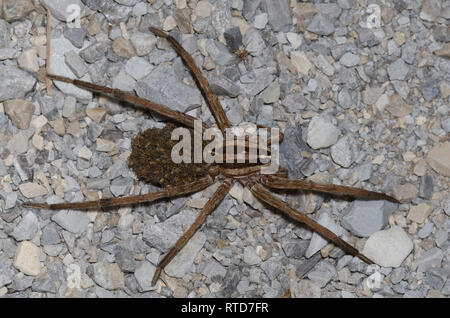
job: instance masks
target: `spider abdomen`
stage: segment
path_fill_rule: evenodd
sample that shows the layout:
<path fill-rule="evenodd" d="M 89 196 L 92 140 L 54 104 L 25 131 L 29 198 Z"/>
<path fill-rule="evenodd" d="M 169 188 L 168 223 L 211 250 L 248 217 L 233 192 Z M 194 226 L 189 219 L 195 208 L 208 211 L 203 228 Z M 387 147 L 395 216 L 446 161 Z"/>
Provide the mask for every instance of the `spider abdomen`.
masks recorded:
<path fill-rule="evenodd" d="M 156 128 L 151 128 L 144 131 L 135 136 L 132 141 L 132 151 L 128 160 L 128 165 L 135 173 L 138 179 L 146 183 L 150 183 L 159 186 L 173 186 L 191 183 L 199 179 L 208 175 L 209 170 L 209 166 L 202 163 L 174 163 L 171 157 L 172 148 L 179 142 L 171 139 L 171 135 L 176 126 L 172 124 L 167 124 L 164 128 L 160 129 Z"/>

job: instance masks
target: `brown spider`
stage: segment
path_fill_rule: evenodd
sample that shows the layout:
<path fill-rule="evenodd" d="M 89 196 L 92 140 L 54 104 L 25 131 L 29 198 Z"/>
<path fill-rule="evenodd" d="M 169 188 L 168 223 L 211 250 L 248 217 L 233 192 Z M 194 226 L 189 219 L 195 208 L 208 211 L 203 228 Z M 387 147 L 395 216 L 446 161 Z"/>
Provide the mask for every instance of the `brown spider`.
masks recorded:
<path fill-rule="evenodd" d="M 329 184 L 320 184 L 300 179 L 288 179 L 285 168 L 281 168 L 278 174 L 262 174 L 260 170 L 263 165 L 259 163 L 255 164 L 215 164 L 211 165 L 201 164 L 174 164 L 169 157 L 171 147 L 170 132 L 175 126 L 170 124 L 162 129 L 149 129 L 139 134 L 133 139 L 129 165 L 135 172 L 138 178 L 145 182 L 164 186 L 161 190 L 147 194 L 74 203 L 49 204 L 30 202 L 24 203 L 23 207 L 29 207 L 55 210 L 64 209 L 98 209 L 135 204 L 194 193 L 203 190 L 217 181 L 221 182 L 218 188 L 200 212 L 195 221 L 157 265 L 152 282 L 155 285 L 163 269 L 183 247 L 205 221 L 207 216 L 211 214 L 228 193 L 234 182 L 238 181 L 250 190 L 254 196 L 271 207 L 279 210 L 291 218 L 308 226 L 349 254 L 357 257 L 369 264 L 373 262 L 335 234 L 304 214 L 294 209 L 271 193 L 267 188 L 313 191 L 355 198 L 385 200 L 399 202 L 394 198 L 385 194 L 352 187 Z M 73 84 L 90 91 L 146 108 L 189 128 L 193 128 L 195 118 L 162 105 L 154 103 L 126 92 L 82 81 L 51 74 L 47 74 L 48 78 Z M 151 32 L 168 40 L 192 73 L 208 104 L 223 135 L 230 124 L 218 99 L 192 58 L 173 37 L 160 30 L 150 27 Z M 209 128 L 204 124 L 203 129 Z"/>

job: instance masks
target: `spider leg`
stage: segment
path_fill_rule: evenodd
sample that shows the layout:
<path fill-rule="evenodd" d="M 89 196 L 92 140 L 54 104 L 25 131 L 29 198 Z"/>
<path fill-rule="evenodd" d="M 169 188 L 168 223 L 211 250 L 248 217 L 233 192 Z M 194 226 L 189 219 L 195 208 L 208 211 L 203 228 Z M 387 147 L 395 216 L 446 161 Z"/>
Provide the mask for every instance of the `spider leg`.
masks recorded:
<path fill-rule="evenodd" d="M 225 134 L 225 129 L 231 127 L 230 123 L 219 101 L 217 96 L 213 92 L 208 82 L 199 69 L 196 65 L 193 59 L 189 53 L 171 36 L 160 30 L 149 26 L 149 30 L 156 35 L 167 39 L 172 46 L 175 51 L 179 54 L 182 59 L 194 76 L 198 84 L 200 89 L 203 93 L 205 98 L 206 99 L 221 131 Z"/>
<path fill-rule="evenodd" d="M 28 208 L 38 208 L 54 210 L 65 209 L 76 209 L 80 210 L 93 209 L 99 209 L 127 205 L 131 205 L 139 203 L 150 202 L 164 198 L 173 197 L 200 191 L 213 184 L 213 180 L 209 175 L 208 177 L 202 178 L 197 181 L 184 185 L 165 188 L 158 191 L 146 194 L 115 198 L 107 198 L 93 201 L 89 201 L 73 203 L 63 203 L 51 204 L 28 202 L 23 203 L 22 206 Z"/>
<path fill-rule="evenodd" d="M 162 270 L 175 256 L 184 246 L 188 241 L 195 233 L 200 226 L 205 222 L 207 216 L 213 212 L 229 191 L 232 184 L 232 179 L 225 179 L 223 183 L 219 187 L 202 209 L 194 222 L 182 236 L 178 240 L 172 248 L 164 257 L 158 264 L 152 280 L 152 285 L 155 285 L 159 277 Z"/>
<path fill-rule="evenodd" d="M 314 191 L 339 195 L 349 196 L 357 198 L 376 200 L 385 200 L 396 203 L 400 202 L 392 197 L 383 193 L 371 191 L 359 188 L 330 184 L 322 184 L 313 182 L 308 180 L 296 179 L 290 179 L 272 175 L 262 178 L 262 183 L 271 188 L 280 189 L 292 189 Z"/>
<path fill-rule="evenodd" d="M 273 195 L 263 186 L 259 183 L 251 183 L 247 181 L 246 185 L 247 185 L 254 196 L 262 201 L 286 214 L 293 219 L 307 225 L 312 229 L 335 244 L 347 253 L 358 257 L 368 264 L 374 264 L 371 260 L 362 254 L 356 249 L 329 230 L 304 214 L 292 208 L 287 204 Z"/>
<path fill-rule="evenodd" d="M 178 111 L 171 109 L 164 105 L 155 103 L 152 102 L 127 92 L 99 85 L 84 81 L 69 78 L 52 74 L 47 74 L 47 78 L 72 84 L 90 91 L 101 94 L 123 101 L 138 105 L 149 110 L 171 119 L 188 127 L 194 128 L 194 122 L 196 118 Z M 204 123 L 203 129 L 208 128 Z"/>

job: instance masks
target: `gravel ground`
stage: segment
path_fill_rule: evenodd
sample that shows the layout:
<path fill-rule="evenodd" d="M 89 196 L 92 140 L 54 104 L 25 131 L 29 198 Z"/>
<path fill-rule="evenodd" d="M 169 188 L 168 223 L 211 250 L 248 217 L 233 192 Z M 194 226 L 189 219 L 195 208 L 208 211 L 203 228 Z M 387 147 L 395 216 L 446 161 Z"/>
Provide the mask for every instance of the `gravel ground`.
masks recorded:
<path fill-rule="evenodd" d="M 147 0 L 63 0 L 0 0 L 0 227 L 0 296 L 21 297 L 281 297 L 289 290 L 291 297 L 446 297 L 450 296 L 449 192 L 450 164 L 450 31 L 450 1 L 432 0 L 298 2 L 294 0 Z M 238 184 L 170 265 L 156 286 L 150 284 L 157 262 L 195 217 L 213 189 L 190 196 L 151 205 L 121 208 L 110 213 L 25 209 L 20 206 L 25 200 L 52 203 L 65 200 L 73 202 L 151 192 L 155 187 L 138 182 L 127 164 L 132 136 L 147 128 L 164 126 L 162 119 L 57 81 L 47 96 L 43 77 L 46 61 L 45 7 L 51 11 L 51 72 L 129 91 L 197 117 L 210 124 L 215 123 L 189 72 L 166 41 L 148 33 L 148 25 L 163 29 L 179 40 L 207 75 L 234 126 L 246 121 L 281 128 L 287 136 L 281 146 L 282 164 L 288 168 L 290 176 L 375 190 L 394 195 L 402 204 L 379 201 L 349 201 L 308 193 L 279 193 L 281 197 L 357 247 L 379 265 L 368 266 L 327 243 L 320 236 L 266 209 Z M 251 56 L 240 63 L 232 51 L 245 48 Z M 67 15 L 81 18 L 66 24 Z"/>

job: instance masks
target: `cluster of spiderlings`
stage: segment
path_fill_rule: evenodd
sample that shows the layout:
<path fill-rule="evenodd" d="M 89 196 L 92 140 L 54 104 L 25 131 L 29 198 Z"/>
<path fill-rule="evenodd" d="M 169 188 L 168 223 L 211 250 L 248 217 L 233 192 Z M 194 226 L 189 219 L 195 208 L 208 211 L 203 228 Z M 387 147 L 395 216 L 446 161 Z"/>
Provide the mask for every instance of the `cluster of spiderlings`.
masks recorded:
<path fill-rule="evenodd" d="M 179 142 L 175 140 L 171 140 L 171 132 L 177 127 L 173 124 L 169 123 L 163 129 L 151 128 L 146 130 L 138 134 L 132 141 L 132 151 L 128 160 L 128 165 L 135 173 L 138 179 L 144 182 L 163 187 L 181 185 L 194 182 L 208 174 L 208 165 L 201 163 L 174 163 L 171 158 L 171 153 L 173 146 Z M 191 136 L 194 136 L 192 131 Z"/>

